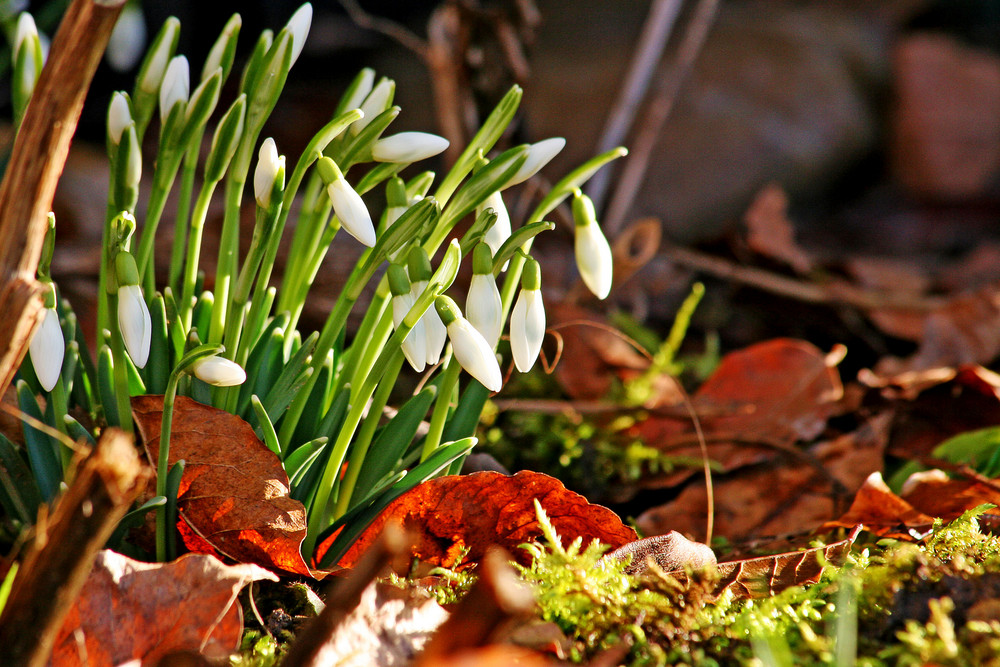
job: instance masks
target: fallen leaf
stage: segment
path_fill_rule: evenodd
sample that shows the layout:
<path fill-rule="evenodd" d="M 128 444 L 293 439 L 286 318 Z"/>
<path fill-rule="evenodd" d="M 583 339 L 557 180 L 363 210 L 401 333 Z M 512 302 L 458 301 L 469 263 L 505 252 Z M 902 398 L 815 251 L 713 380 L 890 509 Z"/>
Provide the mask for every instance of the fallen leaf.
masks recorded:
<path fill-rule="evenodd" d="M 482 559 L 490 546 L 500 546 L 511 552 L 518 561 L 526 563 L 530 555 L 518 545 L 540 539 L 542 532 L 537 521 L 533 501 L 538 500 L 558 533 L 567 545 L 579 536 L 585 545 L 595 538 L 614 549 L 637 538 L 635 531 L 628 527 L 608 508 L 588 503 L 583 496 L 568 490 L 556 479 L 540 473 L 523 471 L 511 476 L 489 471 L 462 476 L 447 476 L 423 483 L 393 501 L 358 538 L 338 563 L 343 567 L 352 567 L 389 521 L 399 522 L 415 539 L 410 555 L 428 565 L 462 569 L 470 567 Z M 331 542 L 332 538 L 317 548 L 317 562 Z"/>
<path fill-rule="evenodd" d="M 187 549 L 203 552 L 210 548 L 238 562 L 255 563 L 267 568 L 305 575 L 312 574 L 300 554 L 300 545 L 307 531 L 305 508 L 300 502 L 289 497 L 288 478 L 278 457 L 257 438 L 249 424 L 232 414 L 179 396 L 175 403 L 169 455 L 169 466 L 183 459 L 186 463 L 178 494 L 179 527 Z M 132 398 L 133 415 L 148 456 L 154 467 L 158 459 L 163 397 L 148 395 Z"/>
<path fill-rule="evenodd" d="M 986 503 L 1000 506 L 1000 489 L 973 480 L 949 479 L 944 475 L 931 475 L 916 473 L 914 483 L 908 482 L 904 487 L 902 499 L 924 514 L 942 519 L 946 522 L 956 519 L 964 512 Z M 998 510 L 991 510 L 988 515 L 994 516 L 998 515 Z"/>
<path fill-rule="evenodd" d="M 840 527 L 850 528 L 860 523 L 870 532 L 882 537 L 911 540 L 920 533 L 927 530 L 933 523 L 934 518 L 917 510 L 910 504 L 892 492 L 885 483 L 880 472 L 873 472 L 856 494 L 854 501 L 847 512 L 836 520 L 825 523 L 819 530 L 830 530 Z"/>
<path fill-rule="evenodd" d="M 713 444 L 709 455 L 726 471 L 772 458 L 776 449 L 769 444 L 788 445 L 800 440 L 809 441 L 821 433 L 829 417 L 836 412 L 844 391 L 834 362 L 809 342 L 780 338 L 763 342 L 726 355 L 714 373 L 693 396 L 692 403 L 699 416 L 704 434 Z M 701 457 L 693 428 L 685 420 L 654 414 L 636 426 L 633 432 L 651 446 L 675 456 Z M 689 470 L 682 473 L 643 480 L 646 486 L 671 486 L 693 474 Z"/>
<path fill-rule="evenodd" d="M 813 266 L 813 258 L 796 243 L 794 236 L 794 226 L 787 216 L 788 198 L 783 189 L 775 184 L 769 184 L 758 192 L 743 217 L 748 229 L 747 244 L 757 253 L 785 263 L 801 274 L 809 273 Z"/>
<path fill-rule="evenodd" d="M 277 581 L 277 576 L 253 564 L 225 565 L 211 555 L 188 554 L 170 563 L 142 563 L 111 551 L 101 551 L 79 597 L 70 609 L 56 640 L 51 663 L 56 667 L 115 665 L 138 659 L 144 665 L 156 665 L 159 658 L 174 651 L 189 650 L 204 653 L 221 652 L 225 655 L 238 647 L 243 628 L 241 607 L 235 603 L 238 592 L 249 582 L 267 579 Z"/>

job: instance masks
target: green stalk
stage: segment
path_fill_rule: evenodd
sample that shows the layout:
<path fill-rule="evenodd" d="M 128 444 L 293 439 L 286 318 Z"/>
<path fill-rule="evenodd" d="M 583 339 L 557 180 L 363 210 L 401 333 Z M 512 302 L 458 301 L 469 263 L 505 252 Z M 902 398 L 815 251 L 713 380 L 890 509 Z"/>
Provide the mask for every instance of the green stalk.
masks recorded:
<path fill-rule="evenodd" d="M 183 155 L 174 150 L 167 149 L 162 151 L 159 157 L 146 214 L 146 219 L 135 258 L 144 289 L 148 293 L 155 291 L 155 277 L 153 255 L 156 232 L 168 197 Z"/>
<path fill-rule="evenodd" d="M 310 247 L 309 240 L 313 238 L 314 228 L 318 223 L 317 206 L 321 197 L 325 195 L 322 180 L 317 172 L 313 170 L 305 191 L 297 223 L 293 233 L 288 258 L 303 257 L 306 251 Z M 277 312 L 291 311 L 291 295 L 296 289 L 298 277 L 301 267 L 299 262 L 290 261 L 286 264 L 281 283 L 282 288 L 278 300 Z"/>
<path fill-rule="evenodd" d="M 462 368 L 452 354 L 445 362 L 435 403 L 432 413 L 428 432 L 425 438 L 420 460 L 425 461 L 440 445 L 451 405 L 451 400 Z"/>
<path fill-rule="evenodd" d="M 203 231 L 209 205 L 218 181 L 204 183 L 195 204 L 190 223 L 190 228 L 184 268 L 183 281 L 180 300 L 177 305 L 178 311 L 185 330 L 190 329 L 195 289 L 197 282 L 197 277 Z"/>
<path fill-rule="evenodd" d="M 173 413 L 180 373 L 175 369 L 169 377 L 163 400 L 163 405 L 157 464 L 156 495 L 166 497 L 168 472 L 169 450 Z M 156 553 L 157 562 L 165 562 L 167 557 L 168 527 L 166 505 L 156 508 L 156 533 L 155 537 Z"/>
<path fill-rule="evenodd" d="M 113 362 L 115 400 L 118 412 L 119 424 L 109 424 L 118 426 L 127 433 L 132 434 L 134 430 L 131 413 L 129 385 L 128 380 L 126 352 L 117 316 L 111 316 L 109 320 L 109 327 L 111 335 L 110 346 Z M 118 303 L 117 293 L 108 294 L 109 308 L 113 313 L 117 313 Z"/>
<path fill-rule="evenodd" d="M 175 221 L 174 236 L 170 261 L 168 279 L 168 285 L 178 293 L 180 289 L 180 283 L 184 259 L 186 255 L 185 249 L 189 234 L 189 222 L 191 211 L 191 202 L 193 193 L 198 153 L 196 149 L 200 147 L 200 136 L 199 141 L 191 146 L 185 156 L 178 195 L 178 203 Z"/>
<path fill-rule="evenodd" d="M 391 299 L 386 281 L 384 292 L 378 291 L 375 296 L 351 346 L 352 353 L 346 361 L 341 373 L 341 378 L 349 378 L 352 387 L 357 387 L 365 376 L 369 373 L 374 362 L 392 333 L 392 312 L 389 306 Z M 353 354 L 356 348 L 360 350 L 360 356 Z M 337 386 L 338 391 L 343 386 L 342 381 Z M 370 313 L 372 316 L 371 321 L 367 321 Z"/>
<path fill-rule="evenodd" d="M 229 303 L 230 286 L 236 271 L 239 246 L 239 226 L 240 210 L 245 182 L 245 174 L 238 175 L 231 171 L 226 183 L 225 211 L 221 235 L 214 293 L 215 298 L 208 340 L 211 344 L 218 344 L 222 342 Z"/>

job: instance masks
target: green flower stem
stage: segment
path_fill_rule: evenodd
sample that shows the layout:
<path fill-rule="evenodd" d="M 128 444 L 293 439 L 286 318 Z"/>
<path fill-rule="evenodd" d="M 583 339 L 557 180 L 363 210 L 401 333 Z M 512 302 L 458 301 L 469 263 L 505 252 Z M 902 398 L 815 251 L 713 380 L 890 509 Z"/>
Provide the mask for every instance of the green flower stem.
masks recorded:
<path fill-rule="evenodd" d="M 428 432 L 426 436 L 421 454 L 421 461 L 425 460 L 440 446 L 442 437 L 451 406 L 451 402 L 461 370 L 461 366 L 455 357 L 450 352 L 450 346 L 447 354 L 431 418 Z"/>
<path fill-rule="evenodd" d="M 114 384 L 114 391 L 119 423 L 109 425 L 118 426 L 127 433 L 132 434 L 134 430 L 131 413 L 130 398 L 128 379 L 126 352 L 117 316 L 109 316 L 110 346 L 113 362 Z M 109 310 L 113 313 L 117 313 L 118 303 L 117 293 L 108 294 Z"/>
<path fill-rule="evenodd" d="M 68 403 L 66 389 L 62 376 L 56 382 L 49 395 L 52 407 L 54 424 L 59 431 L 65 435 L 69 436 L 68 430 L 65 418 L 68 413 Z M 64 472 L 68 469 L 73 455 L 72 450 L 64 446 L 60 447 L 62 467 Z"/>
<path fill-rule="evenodd" d="M 163 400 L 163 405 L 157 462 L 156 495 L 166 497 L 167 493 L 169 453 L 173 411 L 179 382 L 185 371 L 199 359 L 221 353 L 220 346 L 202 345 L 187 353 L 175 367 L 168 378 Z M 168 536 L 167 508 L 164 504 L 156 509 L 156 560 L 163 563 L 167 556 Z"/>
<path fill-rule="evenodd" d="M 311 174 L 304 193 L 297 223 L 294 230 L 288 255 L 292 258 L 304 256 L 317 223 L 317 216 L 318 207 L 321 197 L 325 197 L 322 179 L 315 170 Z M 281 284 L 282 288 L 278 298 L 277 312 L 291 311 L 290 297 L 296 283 L 296 277 L 300 269 L 300 262 L 289 261 L 286 265 Z"/>
<path fill-rule="evenodd" d="M 389 306 L 391 299 L 387 280 L 383 279 L 385 286 L 383 291 L 381 283 L 374 297 L 364 320 L 356 335 L 348 358 L 342 370 L 337 390 L 342 387 L 343 378 L 349 378 L 352 388 L 356 388 L 370 372 L 375 360 L 392 334 L 392 312 Z M 360 350 L 360 354 L 355 354 L 355 349 Z M 367 321 L 371 315 L 371 321 Z"/>
<path fill-rule="evenodd" d="M 231 283 L 235 275 L 239 248 L 239 226 L 240 210 L 245 182 L 245 174 L 239 177 L 232 170 L 226 182 L 225 211 L 221 235 L 214 293 L 214 301 L 208 341 L 214 345 L 222 342 L 228 307 Z"/>
<path fill-rule="evenodd" d="M 145 223 L 135 257 L 142 284 L 146 292 L 151 294 L 155 289 L 155 281 L 153 253 L 157 228 L 178 169 L 183 154 L 175 149 L 161 149 L 158 159 L 146 215 Z"/>
<path fill-rule="evenodd" d="M 180 319 L 185 330 L 190 329 L 200 257 L 202 237 L 204 226 L 212 196 L 216 188 L 218 181 L 205 182 L 195 203 L 190 222 L 190 228 L 184 268 L 183 281 L 180 300 L 177 304 Z"/>
<path fill-rule="evenodd" d="M 234 357 L 240 341 L 246 308 L 249 298 L 250 291 L 264 255 L 269 236 L 276 231 L 274 227 L 275 219 L 266 212 L 262 211 L 258 207 L 258 220 L 252 237 L 251 244 L 232 293 L 226 324 L 224 338 L 226 349 L 233 351 Z"/>
<path fill-rule="evenodd" d="M 291 315 L 290 326 L 296 327 L 303 308 L 305 299 L 334 238 L 340 229 L 340 220 L 332 215 L 332 203 L 325 196 L 319 210 L 314 216 L 314 229 L 307 242 L 306 248 L 300 257 L 305 257 L 304 261 L 296 262 L 299 266 L 295 270 L 293 280 L 290 285 L 282 287 L 287 296 L 285 308 Z M 364 255 L 357 263 L 363 262 Z"/>
<path fill-rule="evenodd" d="M 395 384 L 394 380 L 399 374 L 404 358 L 401 348 L 397 348 L 389 360 L 383 381 L 379 383 L 368 407 L 368 411 L 354 442 L 348 462 L 346 473 L 340 484 L 333 513 L 336 518 L 344 515 L 351 507 L 355 486 L 386 404 Z"/>
<path fill-rule="evenodd" d="M 174 236 L 169 268 L 168 285 L 178 294 L 180 290 L 180 282 L 186 255 L 185 248 L 188 241 L 190 228 L 189 223 L 191 212 L 191 201 L 193 193 L 198 154 L 195 150 L 201 144 L 199 135 L 199 141 L 193 144 L 185 155 L 178 195 L 178 203 L 174 229 Z"/>

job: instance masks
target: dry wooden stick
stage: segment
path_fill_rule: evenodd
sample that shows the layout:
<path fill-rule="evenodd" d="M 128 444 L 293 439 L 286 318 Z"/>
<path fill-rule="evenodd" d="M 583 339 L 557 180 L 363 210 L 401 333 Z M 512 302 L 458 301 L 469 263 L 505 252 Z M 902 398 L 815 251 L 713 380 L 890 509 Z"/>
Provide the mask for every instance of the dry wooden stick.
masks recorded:
<path fill-rule="evenodd" d="M 109 429 L 82 464 L 68 491 L 58 499 L 50 517 L 36 525 L 33 542 L 18 571 L 7 603 L 0 618 L 0 644 L 3 648 L 5 665 L 39 667 L 46 664 L 63 621 L 85 582 L 97 554 L 150 478 L 152 473 L 139 459 L 131 437 L 117 429 Z"/>
<path fill-rule="evenodd" d="M 47 64 L 43 69 L 25 113 L 0 190 L 0 314 L 0 395 L 4 391 L 25 354 L 41 303 L 38 297 L 40 289 L 35 276 L 58 178 L 62 172 L 89 85 L 125 0 L 73 0 L 53 40 Z"/>

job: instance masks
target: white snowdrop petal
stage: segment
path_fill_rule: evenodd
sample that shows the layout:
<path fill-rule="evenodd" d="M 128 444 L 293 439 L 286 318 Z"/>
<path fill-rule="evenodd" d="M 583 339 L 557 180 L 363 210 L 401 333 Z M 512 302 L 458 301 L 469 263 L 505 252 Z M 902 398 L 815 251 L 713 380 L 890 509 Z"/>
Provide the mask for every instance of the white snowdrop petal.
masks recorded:
<path fill-rule="evenodd" d="M 271 196 L 280 163 L 276 145 L 273 138 L 268 137 L 262 144 L 259 150 L 257 165 L 254 174 L 254 186 L 255 198 L 260 207 L 265 209 L 269 208 Z"/>
<path fill-rule="evenodd" d="M 531 369 L 540 351 L 545 332 L 545 314 L 543 302 L 540 290 L 522 290 L 511 313 L 510 326 L 510 342 L 515 365 L 520 372 L 525 373 Z"/>
<path fill-rule="evenodd" d="M 199 379 L 211 385 L 222 387 L 239 385 L 245 382 L 246 374 L 243 368 L 238 364 L 230 360 L 216 356 L 211 356 L 199 360 L 194 363 L 192 370 L 194 375 Z"/>
<path fill-rule="evenodd" d="M 466 317 L 469 321 L 481 334 L 491 348 L 495 348 L 502 332 L 503 318 L 502 300 L 494 278 L 491 274 L 474 274 L 470 282 L 465 311 Z"/>
<path fill-rule="evenodd" d="M 449 144 L 448 140 L 433 134 L 421 132 L 403 132 L 377 140 L 372 149 L 372 159 L 381 162 L 404 163 L 412 163 L 432 157 L 441 153 L 448 148 Z"/>
<path fill-rule="evenodd" d="M 329 184 L 327 189 L 336 215 L 340 220 L 344 229 L 360 242 L 369 247 L 373 247 L 376 242 L 374 226 L 369 212 L 362 199 L 344 178 L 339 178 Z"/>
<path fill-rule="evenodd" d="M 169 113 L 178 102 L 187 102 L 190 90 L 189 73 L 189 64 L 187 58 L 183 55 L 172 58 L 164 75 L 159 94 L 160 116 L 165 121 Z"/>
<path fill-rule="evenodd" d="M 151 318 L 141 290 L 140 285 L 122 285 L 118 291 L 118 322 L 125 345 L 129 355 L 137 368 L 144 368 L 148 360 L 151 338 Z"/>
<path fill-rule="evenodd" d="M 557 155 L 564 147 L 566 142 L 564 138 L 556 137 L 540 141 L 529 146 L 528 153 L 525 161 L 508 183 L 507 187 L 520 183 L 532 177 Z"/>
<path fill-rule="evenodd" d="M 113 143 L 116 145 L 120 144 L 122 135 L 126 127 L 133 121 L 125 95 L 121 92 L 114 92 L 109 108 L 107 122 L 108 133 Z"/>
<path fill-rule="evenodd" d="M 401 346 L 405 357 L 413 369 L 418 372 L 422 372 L 425 368 L 426 344 L 423 321 L 421 318 L 407 335 Z M 392 312 L 394 329 L 398 329 L 404 318 L 412 307 L 413 301 L 410 294 L 406 294 L 392 297 Z"/>
<path fill-rule="evenodd" d="M 499 391 L 502 387 L 502 374 L 493 350 L 479 332 L 464 317 L 457 317 L 447 328 L 447 332 L 452 344 L 454 356 L 463 369 L 471 375 L 491 392 Z"/>
<path fill-rule="evenodd" d="M 292 35 L 292 49 L 289 67 L 295 64 L 302 51 L 310 30 L 313 13 L 313 9 L 311 4 L 307 2 L 298 8 L 289 21 L 286 26 L 290 31 Z"/>
<path fill-rule="evenodd" d="M 593 222 L 585 225 L 576 225 L 575 230 L 575 240 L 574 245 L 576 262 L 582 278 L 589 290 L 600 299 L 606 298 L 611 290 L 613 274 L 613 262 L 611 248 L 606 238 L 597 224 Z"/>
<path fill-rule="evenodd" d="M 59 378 L 62 368 L 65 350 L 65 343 L 57 311 L 51 308 L 45 308 L 43 313 L 41 322 L 34 334 L 29 345 L 29 356 L 37 378 L 43 389 L 47 392 L 52 390 Z"/>

